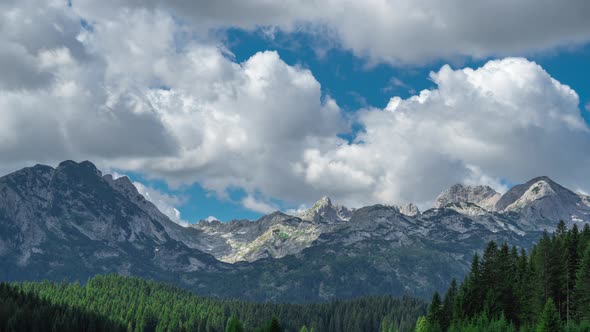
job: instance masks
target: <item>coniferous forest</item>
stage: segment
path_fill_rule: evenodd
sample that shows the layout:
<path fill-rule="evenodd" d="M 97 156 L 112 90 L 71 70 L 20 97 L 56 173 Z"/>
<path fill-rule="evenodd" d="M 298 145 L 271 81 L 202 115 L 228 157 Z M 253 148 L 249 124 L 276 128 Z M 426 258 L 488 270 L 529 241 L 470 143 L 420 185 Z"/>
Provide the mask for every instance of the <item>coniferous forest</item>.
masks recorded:
<path fill-rule="evenodd" d="M 505 244 L 488 243 L 482 255 L 474 255 L 470 271 L 461 284 L 453 280 L 443 297 L 435 292 L 427 311 L 424 302 L 410 297 L 396 298 L 385 296 L 304 305 L 259 303 L 200 297 L 178 287 L 137 278 L 114 275 L 96 276 L 85 284 L 61 282 L 0 283 L 0 331 L 314 331 L 408 331 L 427 332 L 460 331 L 590 331 L 590 228 L 587 224 L 581 232 L 575 225 L 569 231 L 561 221 L 555 233 L 550 236 L 546 231 L 530 252 Z"/>
<path fill-rule="evenodd" d="M 562 220 L 552 237 L 546 232 L 529 253 L 506 244 L 499 246 L 493 242 L 489 242 L 482 255 L 474 256 L 469 274 L 459 286 L 454 279 L 444 296 L 434 293 L 427 316 L 419 318 L 415 331 L 552 331 L 590 331 L 590 227 L 586 224 L 581 232 L 575 225 L 569 231 Z"/>
<path fill-rule="evenodd" d="M 411 331 L 417 318 L 426 313 L 426 305 L 423 301 L 408 297 L 398 299 L 386 296 L 306 305 L 272 304 L 259 304 L 240 301 L 204 298 L 170 285 L 135 278 L 109 275 L 94 277 L 85 284 L 43 282 L 0 284 L 0 331 L 203 331 L 378 331 L 383 329 L 394 331 Z"/>

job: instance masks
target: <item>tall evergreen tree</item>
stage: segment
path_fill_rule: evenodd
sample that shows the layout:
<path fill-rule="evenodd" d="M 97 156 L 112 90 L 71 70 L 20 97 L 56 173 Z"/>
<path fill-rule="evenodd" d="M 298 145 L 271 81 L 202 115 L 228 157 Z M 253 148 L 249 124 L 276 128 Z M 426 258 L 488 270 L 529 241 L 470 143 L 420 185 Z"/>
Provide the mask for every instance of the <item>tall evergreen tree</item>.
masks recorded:
<path fill-rule="evenodd" d="M 456 283 L 452 282 L 446 294 L 440 312 L 435 309 L 442 305 L 437 293 L 433 298 L 427 320 L 429 324 L 428 331 L 433 331 L 436 327 L 431 324 L 439 323 L 445 331 L 512 331 L 515 327 L 525 331 L 537 329 L 541 331 L 559 331 L 566 326 L 568 331 L 590 331 L 590 229 L 587 225 L 581 234 L 575 226 L 568 230 L 564 222 L 560 222 L 555 233 L 551 237 L 545 231 L 538 244 L 531 249 L 529 256 L 523 248 L 519 255 L 517 249 L 504 244 L 499 248 L 493 241 L 487 245 L 481 260 L 475 255 L 470 272 L 457 291 Z M 446 326 L 449 316 L 447 312 L 449 297 L 455 293 L 450 325 Z M 475 294 L 486 294 L 482 306 Z"/>
<path fill-rule="evenodd" d="M 566 254 L 565 263 L 566 261 L 566 275 L 565 279 L 566 287 L 566 321 L 569 322 L 575 312 L 575 303 L 573 300 L 572 302 L 574 289 L 575 289 L 576 273 L 579 263 L 578 247 L 579 243 L 579 233 L 577 225 L 574 224 L 570 232 L 566 236 L 565 246 Z"/>
<path fill-rule="evenodd" d="M 267 331 L 270 332 L 282 332 L 282 328 L 277 317 L 275 316 L 274 315 L 269 323 Z"/>
<path fill-rule="evenodd" d="M 562 324 L 553 300 L 549 298 L 546 303 L 542 314 L 541 319 L 536 328 L 536 332 L 558 332 L 562 330 Z"/>
<path fill-rule="evenodd" d="M 479 255 L 476 253 L 473 258 L 470 269 L 470 272 L 466 279 L 462 288 L 462 301 L 461 305 L 462 307 L 461 311 L 465 317 L 472 317 L 482 309 L 483 305 L 483 291 Z"/>
<path fill-rule="evenodd" d="M 576 276 L 574 295 L 578 317 L 580 320 L 584 320 L 590 322 L 590 245 L 585 251 L 580 263 Z"/>
<path fill-rule="evenodd" d="M 228 332 L 244 332 L 244 329 L 242 323 L 235 317 L 233 316 L 229 318 L 227 322 L 225 331 Z"/>
<path fill-rule="evenodd" d="M 444 332 L 446 331 L 450 325 L 453 319 L 454 306 L 458 291 L 456 279 L 452 278 L 451 285 L 446 293 L 443 301 L 442 306 L 440 321 L 440 326 Z"/>
<path fill-rule="evenodd" d="M 429 332 L 430 330 L 427 318 L 423 316 L 421 316 L 417 321 L 416 325 L 415 332 Z"/>
<path fill-rule="evenodd" d="M 443 304 L 440 297 L 439 293 L 435 292 L 432 299 L 429 309 L 428 315 L 427 317 L 428 323 L 432 331 L 436 331 L 441 330 L 443 310 Z"/>

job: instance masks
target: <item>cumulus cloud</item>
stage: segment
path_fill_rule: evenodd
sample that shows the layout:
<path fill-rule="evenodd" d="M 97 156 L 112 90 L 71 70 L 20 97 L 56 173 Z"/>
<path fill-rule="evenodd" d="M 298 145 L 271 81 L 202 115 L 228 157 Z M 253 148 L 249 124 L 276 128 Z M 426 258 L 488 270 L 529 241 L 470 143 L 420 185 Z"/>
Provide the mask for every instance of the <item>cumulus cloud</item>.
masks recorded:
<path fill-rule="evenodd" d="M 245 208 L 261 213 L 267 214 L 278 210 L 278 208 L 272 204 L 266 202 L 258 199 L 252 195 L 248 195 L 242 199 L 242 204 Z"/>
<path fill-rule="evenodd" d="M 501 191 L 507 189 L 501 185 L 502 180 L 514 183 L 525 181 L 536 175 L 548 175 L 573 188 L 580 186 L 588 187 L 587 172 L 590 162 L 590 130 L 581 116 L 578 96 L 572 89 L 554 79 L 538 65 L 523 58 L 509 58 L 489 62 L 479 69 L 468 68 L 457 70 L 445 66 L 429 75 L 438 88 L 424 91 L 407 99 L 392 97 L 385 110 L 370 109 L 359 112 L 358 121 L 365 127 L 353 143 L 322 153 L 312 149 L 308 150 L 299 169 L 309 185 L 333 192 L 333 196 L 349 202 L 416 202 L 426 204 L 443 188 L 455 182 L 480 183 L 491 185 Z"/>
<path fill-rule="evenodd" d="M 224 197 L 227 187 L 234 186 L 252 193 L 259 191 L 266 197 L 278 196 L 286 185 L 293 185 L 293 197 L 304 197 L 306 192 L 291 169 L 306 148 L 332 146 L 342 141 L 335 135 L 348 129 L 336 101 L 322 94 L 320 85 L 309 70 L 285 64 L 276 52 L 259 52 L 243 63 L 233 62 L 230 54 L 217 44 L 197 38 L 181 41 L 192 30 L 174 20 L 172 14 L 158 10 L 124 9 L 101 18 L 83 16 L 83 12 L 68 8 L 60 1 L 38 3 L 32 1 L 12 2 L 0 15 L 13 25 L 2 25 L 1 38 L 8 39 L 27 55 L 31 73 L 48 72 L 51 77 L 43 86 L 14 82 L 12 76 L 1 76 L 0 105 L 0 152 L 9 165 L 2 165 L 8 169 L 39 162 L 53 164 L 65 159 L 91 159 L 102 167 L 141 171 L 179 185 L 197 182 Z M 88 20 L 86 29 L 80 25 L 80 20 Z M 19 53 L 8 56 L 14 62 Z M 17 29 L 23 23 L 27 28 Z"/>
<path fill-rule="evenodd" d="M 0 59 L 6 67 L 23 74 L 12 74 L 0 76 L 0 151 L 9 163 L 21 163 L 25 161 L 56 161 L 76 156 L 81 159 L 114 158 L 132 155 L 158 155 L 174 153 L 175 143 L 138 87 L 149 85 L 149 79 L 144 79 L 139 82 L 130 82 L 117 75 L 119 67 L 125 65 L 111 54 L 122 52 L 116 46 L 104 53 L 100 42 L 93 40 L 101 34 L 93 34 L 81 28 L 79 17 L 65 6 L 62 1 L 20 1 L 11 6 L 10 0 L 0 14 L 0 40 L 4 47 Z M 142 18 L 132 15 L 128 19 L 132 26 Z M 138 70 L 134 72 L 129 65 L 127 77 L 137 77 Z M 127 53 L 125 63 L 133 63 L 133 55 Z M 154 32 L 151 37 L 155 43 L 162 42 Z M 144 45 L 137 45 L 145 51 L 153 51 Z M 105 27 L 106 33 L 116 34 Z M 114 24 L 105 24 L 113 30 Z"/>
<path fill-rule="evenodd" d="M 204 32 L 211 27 L 235 25 L 253 27 L 255 23 L 284 26 L 282 20 L 292 19 L 279 2 L 236 2 L 239 15 L 228 17 L 221 4 L 210 5 L 200 15 L 208 18 L 198 23 L 178 19 L 185 14 L 196 17 L 199 8 L 174 2 L 131 1 L 113 11 L 108 2 L 75 1 L 70 9 L 63 2 L 26 0 L 0 3 L 0 43 L 10 46 L 0 50 L 0 63 L 9 65 L 16 72 L 0 76 L 0 152 L 3 168 L 12 169 L 40 162 L 54 164 L 65 159 L 91 159 L 100 166 L 138 172 L 167 181 L 171 186 L 197 183 L 224 198 L 229 188 L 238 188 L 247 193 L 241 203 L 249 209 L 265 213 L 278 209 L 272 202 L 280 200 L 292 205 L 309 204 L 326 194 L 347 205 L 414 202 L 428 204 L 441 190 L 455 182 L 486 183 L 502 190 L 502 180 L 515 183 L 543 173 L 580 190 L 590 190 L 585 174 L 588 167 L 589 129 L 581 117 L 578 97 L 572 89 L 556 81 L 539 66 L 520 57 L 488 62 L 483 68 L 455 70 L 446 65 L 430 76 L 436 87 L 406 99 L 393 97 L 385 109 L 366 108 L 355 113 L 355 119 L 363 128 L 351 144 L 337 136 L 351 127 L 334 99 L 323 94 L 320 84 L 308 69 L 286 64 L 275 51 L 259 52 L 240 64 L 234 61 L 231 54 Z M 445 35 L 421 48 L 411 43 L 395 49 L 374 47 L 381 30 L 363 34 L 368 43 L 359 47 L 327 16 L 322 22 L 333 26 L 342 42 L 360 52 L 370 47 L 371 56 L 390 59 L 429 58 L 438 48 L 443 56 L 454 54 L 476 55 L 512 50 L 504 47 L 480 50 L 476 45 L 487 45 L 485 38 L 468 29 L 474 42 L 447 40 L 449 48 L 440 47 Z M 183 223 L 174 207 L 179 205 L 172 196 L 142 188 L 170 216 Z M 547 40 L 529 47 L 549 47 L 558 43 L 585 39 L 585 29 L 580 29 L 579 38 L 558 38 L 546 32 Z M 300 18 L 306 21 L 325 12 L 285 2 L 303 11 Z M 577 24 L 574 18 L 560 26 L 561 36 L 573 36 L 569 31 Z M 551 26 L 576 3 L 572 2 L 555 11 L 559 17 L 546 22 Z M 394 19 L 390 38 L 384 45 L 395 45 L 399 27 Z M 443 10 L 440 23 L 450 29 L 458 28 Z M 386 21 L 381 15 L 358 31 Z M 382 3 L 380 13 L 391 11 L 390 3 Z M 504 24 L 523 13 L 517 8 Z M 408 10 L 415 6 L 400 1 L 397 5 Z M 370 4 L 356 11 L 365 17 Z M 261 5 L 278 9 L 259 10 Z M 344 21 L 349 13 L 341 12 Z"/>
<path fill-rule="evenodd" d="M 156 0 L 133 0 L 124 2 L 127 7 L 138 8 L 163 9 L 172 12 L 202 29 L 224 27 L 239 27 L 249 29 L 265 27 L 264 31 L 275 31 L 277 27 L 287 32 L 304 31 L 353 51 L 356 55 L 369 57 L 374 60 L 399 64 L 408 63 L 419 63 L 434 59 L 467 56 L 476 57 L 499 56 L 511 54 L 523 54 L 583 43 L 590 41 L 590 26 L 587 22 L 590 12 L 590 4 L 585 0 L 573 0 L 562 2 L 550 0 L 492 1 L 477 1 L 467 2 L 460 0 L 439 1 L 396 0 L 392 1 L 374 0 L 359 1 L 351 0 L 339 0 L 305 1 L 299 0 L 277 1 L 254 0 L 208 1 Z M 80 0 L 73 4 L 87 15 L 106 16 L 120 10 L 122 2 L 114 0 L 100 1 Z"/>

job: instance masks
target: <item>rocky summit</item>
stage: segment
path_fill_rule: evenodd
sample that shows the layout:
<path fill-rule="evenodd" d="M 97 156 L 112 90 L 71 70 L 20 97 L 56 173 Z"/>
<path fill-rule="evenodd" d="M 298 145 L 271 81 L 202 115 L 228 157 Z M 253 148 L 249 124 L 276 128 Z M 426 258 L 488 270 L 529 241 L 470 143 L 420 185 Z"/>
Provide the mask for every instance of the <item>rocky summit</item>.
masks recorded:
<path fill-rule="evenodd" d="M 472 256 L 487 241 L 507 242 L 525 248 L 532 246 L 545 229 L 552 231 L 561 219 L 569 226 L 590 223 L 590 198 L 572 191 L 543 176 L 514 187 L 502 196 L 489 187 L 456 185 L 442 192 L 433 208 L 421 211 L 414 205 L 377 205 L 352 209 L 333 203 L 329 197 L 322 198 L 309 209 L 292 216 L 278 211 L 256 220 L 205 221 L 186 227 L 176 225 L 140 194 L 126 176 L 116 179 L 109 175 L 104 175 L 90 162 L 65 161 L 55 168 L 39 165 L 23 169 L 0 178 L 0 280 L 64 279 L 85 281 L 90 276 L 112 272 L 173 282 L 199 294 L 260 301 L 305 302 L 379 294 L 430 296 L 434 290 L 443 291 L 452 277 L 462 279 L 467 270 Z"/>

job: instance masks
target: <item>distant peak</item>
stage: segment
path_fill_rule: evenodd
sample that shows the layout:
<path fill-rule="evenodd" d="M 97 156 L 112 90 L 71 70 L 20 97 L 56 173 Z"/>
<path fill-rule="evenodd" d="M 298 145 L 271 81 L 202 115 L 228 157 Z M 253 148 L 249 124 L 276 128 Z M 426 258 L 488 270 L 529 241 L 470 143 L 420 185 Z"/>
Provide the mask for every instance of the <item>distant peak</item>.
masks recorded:
<path fill-rule="evenodd" d="M 333 205 L 331 200 L 328 196 L 324 196 L 318 200 L 314 205 L 314 207 L 329 206 Z"/>
<path fill-rule="evenodd" d="M 98 175 L 102 177 L 102 174 L 92 162 L 86 160 L 79 163 L 76 162 L 72 160 L 66 160 L 62 162 L 61 162 L 56 169 L 56 170 L 61 171 L 65 171 L 74 169 L 79 170 L 87 170 Z"/>
<path fill-rule="evenodd" d="M 576 199 L 577 195 L 568 189 L 560 185 L 547 176 L 540 176 L 532 179 L 523 184 L 517 185 L 513 187 L 507 192 L 502 197 L 496 204 L 496 208 L 498 211 L 509 210 L 519 210 L 525 208 L 536 201 L 549 196 L 562 196 L 566 201 L 568 196 L 572 199 Z"/>
<path fill-rule="evenodd" d="M 93 170 L 97 169 L 95 165 L 89 161 L 87 160 L 82 161 L 78 163 L 72 160 L 64 160 L 57 166 L 58 170 L 60 168 L 74 168 L 72 167 L 78 168 L 82 168 L 93 169 Z"/>
<path fill-rule="evenodd" d="M 421 213 L 419 209 L 415 204 L 410 202 L 406 204 L 398 206 L 397 207 L 400 213 L 407 216 L 413 217 L 419 215 Z"/>
<path fill-rule="evenodd" d="M 37 164 L 33 166 L 32 169 L 40 171 L 45 171 L 54 170 L 54 168 L 50 166 L 42 164 Z"/>
<path fill-rule="evenodd" d="M 545 176 L 538 176 L 540 177 L 536 177 L 526 182 L 527 185 L 532 185 L 539 182 L 545 182 L 551 185 L 555 184 L 557 183 L 550 178 L 551 177 Z"/>
<path fill-rule="evenodd" d="M 492 188 L 484 185 L 475 185 L 475 186 L 460 184 L 454 184 L 449 188 L 442 192 L 437 198 L 435 204 L 435 208 L 441 208 L 450 203 L 472 203 L 484 208 L 484 209 L 491 210 L 499 199 L 501 195 Z"/>
<path fill-rule="evenodd" d="M 349 220 L 352 215 L 353 210 L 333 203 L 331 199 L 327 196 L 324 196 L 318 200 L 310 209 L 306 210 L 299 214 L 302 219 L 312 221 L 325 221 L 330 222 L 345 221 Z"/>

